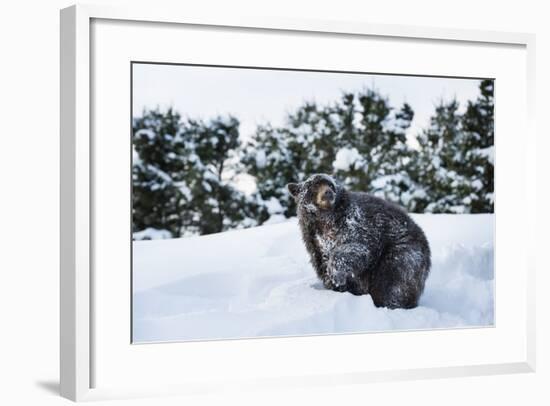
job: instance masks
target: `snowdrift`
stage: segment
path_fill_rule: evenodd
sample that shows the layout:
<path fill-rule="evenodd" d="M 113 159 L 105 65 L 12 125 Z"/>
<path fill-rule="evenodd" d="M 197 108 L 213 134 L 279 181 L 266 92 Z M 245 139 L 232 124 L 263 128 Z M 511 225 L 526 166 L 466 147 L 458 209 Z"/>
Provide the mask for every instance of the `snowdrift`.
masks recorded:
<path fill-rule="evenodd" d="M 493 215 L 443 215 L 425 214 L 412 216 L 424 230 L 431 245 L 433 266 L 418 308 L 411 310 L 376 308 L 370 296 L 357 296 L 325 290 L 318 280 L 310 264 L 300 236 L 296 218 L 281 223 L 205 236 L 167 240 L 137 241 L 133 243 L 133 342 L 173 341 L 341 333 L 415 329 L 452 328 L 493 325 L 494 318 Z"/>

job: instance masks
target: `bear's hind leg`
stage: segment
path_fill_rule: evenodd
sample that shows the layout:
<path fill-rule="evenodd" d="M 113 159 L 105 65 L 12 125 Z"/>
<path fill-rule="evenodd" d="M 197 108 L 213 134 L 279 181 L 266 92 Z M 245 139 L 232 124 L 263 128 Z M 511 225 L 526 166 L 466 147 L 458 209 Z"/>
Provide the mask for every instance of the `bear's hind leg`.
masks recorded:
<path fill-rule="evenodd" d="M 427 252 L 422 246 L 414 245 L 401 245 L 388 250 L 382 257 L 376 269 L 371 276 L 370 281 L 370 293 L 374 303 L 377 307 L 400 308 L 413 308 L 417 306 L 421 294 L 429 271 L 430 265 L 429 251 Z"/>

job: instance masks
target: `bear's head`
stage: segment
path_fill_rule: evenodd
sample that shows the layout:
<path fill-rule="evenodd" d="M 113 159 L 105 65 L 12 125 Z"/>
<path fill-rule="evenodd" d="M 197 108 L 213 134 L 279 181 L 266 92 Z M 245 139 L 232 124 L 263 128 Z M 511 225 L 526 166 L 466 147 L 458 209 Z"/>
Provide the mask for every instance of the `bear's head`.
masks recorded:
<path fill-rule="evenodd" d="M 336 203 L 340 188 L 335 180 L 331 176 L 324 174 L 316 174 L 311 176 L 303 182 L 299 183 L 291 183 L 287 184 L 287 189 L 296 202 L 299 211 L 304 210 L 310 213 L 328 211 L 332 210 Z"/>

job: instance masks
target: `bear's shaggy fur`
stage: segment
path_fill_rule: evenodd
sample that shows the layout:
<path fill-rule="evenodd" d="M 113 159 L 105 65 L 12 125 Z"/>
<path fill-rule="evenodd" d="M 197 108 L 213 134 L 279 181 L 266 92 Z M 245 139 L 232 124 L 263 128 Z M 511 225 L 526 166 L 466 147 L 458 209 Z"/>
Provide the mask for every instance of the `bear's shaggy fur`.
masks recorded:
<path fill-rule="evenodd" d="M 392 308 L 416 308 L 431 266 L 429 244 L 422 230 L 403 209 L 398 206 L 365 193 L 347 191 L 328 175 L 318 174 L 312 176 L 302 183 L 291 183 L 286 186 L 297 203 L 298 217 L 303 239 L 314 269 L 326 288 L 341 292 L 347 291 L 357 295 L 370 294 L 376 306 Z"/>

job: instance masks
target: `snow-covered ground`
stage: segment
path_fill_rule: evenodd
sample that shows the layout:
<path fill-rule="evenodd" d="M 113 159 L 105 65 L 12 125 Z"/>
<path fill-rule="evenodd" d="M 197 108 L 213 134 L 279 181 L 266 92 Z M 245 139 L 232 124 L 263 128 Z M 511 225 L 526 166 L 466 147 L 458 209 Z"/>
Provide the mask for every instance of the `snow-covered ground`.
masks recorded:
<path fill-rule="evenodd" d="M 376 308 L 369 296 L 357 296 L 325 290 L 317 279 L 300 238 L 297 221 L 292 219 L 282 223 L 198 237 L 134 242 L 133 257 L 133 336 L 135 342 L 172 341 L 290 335 L 322 334 L 390 330 L 443 328 L 493 325 L 494 318 L 493 215 L 427 215 L 412 215 L 427 234 L 432 251 L 432 270 L 419 306 L 411 310 Z"/>

